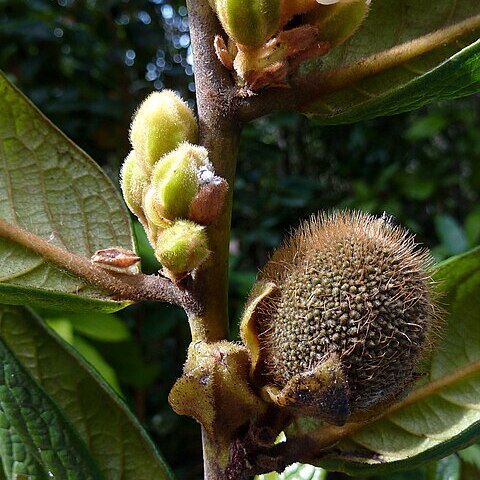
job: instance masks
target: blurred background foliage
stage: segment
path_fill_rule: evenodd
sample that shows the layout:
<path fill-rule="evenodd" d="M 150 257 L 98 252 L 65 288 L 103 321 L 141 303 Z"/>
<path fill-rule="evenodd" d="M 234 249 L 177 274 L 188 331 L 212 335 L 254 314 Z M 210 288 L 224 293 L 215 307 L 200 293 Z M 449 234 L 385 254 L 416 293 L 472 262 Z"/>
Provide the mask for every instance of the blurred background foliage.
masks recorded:
<path fill-rule="evenodd" d="M 231 248 L 231 304 L 232 338 L 238 333 L 237 320 L 257 271 L 290 229 L 319 209 L 354 208 L 380 214 L 386 212 L 416 233 L 418 241 L 429 246 L 438 260 L 463 252 L 480 243 L 480 96 L 475 96 L 448 103 L 434 105 L 416 112 L 345 126 L 321 127 L 301 115 L 285 113 L 258 120 L 244 128 L 236 183 Z M 118 170 L 129 149 L 127 129 L 136 105 L 153 89 L 173 88 L 194 105 L 194 79 L 186 8 L 183 1 L 139 0 L 0 0 L 0 68 L 32 99 L 49 118 L 86 151 L 103 167 L 114 182 L 118 182 Z M 170 306 L 145 303 L 133 306 L 110 319 L 42 312 L 51 326 L 93 363 L 140 417 L 181 480 L 201 478 L 200 431 L 192 420 L 175 416 L 167 403 L 167 393 L 181 370 L 190 335 L 182 312 Z M 480 478 L 480 447 L 476 446 L 412 473 L 399 474 L 397 479 L 412 478 L 423 480 L 467 480 Z M 140 227 L 136 229 L 145 271 L 151 272 L 159 268 Z M 328 480 L 345 478 L 340 474 L 328 474 Z"/>

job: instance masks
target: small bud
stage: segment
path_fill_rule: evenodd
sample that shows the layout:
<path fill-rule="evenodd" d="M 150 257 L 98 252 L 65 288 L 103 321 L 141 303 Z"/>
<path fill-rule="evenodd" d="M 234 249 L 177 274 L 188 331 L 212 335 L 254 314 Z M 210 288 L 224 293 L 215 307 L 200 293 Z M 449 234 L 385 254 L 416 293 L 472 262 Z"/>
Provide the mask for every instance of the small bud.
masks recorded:
<path fill-rule="evenodd" d="M 241 48 L 242 46 L 246 48 L 258 47 L 263 44 L 277 32 L 280 27 L 280 0 L 210 0 L 211 6 L 215 10 L 220 21 L 224 29 L 230 38 Z"/>
<path fill-rule="evenodd" d="M 132 251 L 119 247 L 111 247 L 106 249 L 98 250 L 95 253 L 91 258 L 91 262 L 96 265 L 107 270 L 130 275 L 140 274 L 139 263 L 141 259 Z"/>
<path fill-rule="evenodd" d="M 214 39 L 214 49 L 216 53 L 217 57 L 225 68 L 232 71 L 234 67 L 233 63 L 235 54 L 230 51 L 224 39 L 220 35 L 216 35 Z"/>
<path fill-rule="evenodd" d="M 123 195 L 125 201 L 130 210 L 139 218 L 143 218 L 142 201 L 144 192 L 148 185 L 148 177 L 142 165 L 138 160 L 136 152 L 132 150 L 123 163 L 120 174 L 120 182 Z"/>
<path fill-rule="evenodd" d="M 186 141 L 195 142 L 197 138 L 197 124 L 193 113 L 186 103 L 177 96 L 173 91 L 165 90 L 161 92 L 155 92 L 149 95 L 136 112 L 131 125 L 130 134 L 130 141 L 140 160 L 144 162 L 147 169 L 151 168 L 163 155 L 176 148 L 179 143 Z"/>
<path fill-rule="evenodd" d="M 155 198 L 157 209 L 162 216 L 170 220 L 178 218 L 187 218 L 188 210 L 190 204 L 198 189 L 198 180 L 196 170 L 197 164 L 207 160 L 207 151 L 203 148 L 188 144 L 183 144 L 165 156 L 156 165 L 152 175 L 152 187 L 155 191 Z"/>
<path fill-rule="evenodd" d="M 363 22 L 369 10 L 370 0 L 341 0 L 336 2 L 323 0 L 319 7 L 306 16 L 306 21 L 317 26 L 319 31 L 318 36 L 318 41 L 327 41 L 334 47 L 344 42 L 356 32 Z"/>
<path fill-rule="evenodd" d="M 282 31 L 260 48 L 248 50 L 240 50 L 234 59 L 233 66 L 240 82 L 245 86 L 254 91 L 264 88 L 281 87 L 288 87 L 288 78 L 292 71 L 296 69 L 299 63 L 310 58 L 314 58 L 324 55 L 330 51 L 330 44 L 326 42 L 320 42 L 317 37 L 318 27 L 309 24 L 305 24 L 298 27 Z"/>
<path fill-rule="evenodd" d="M 220 216 L 222 211 L 228 189 L 228 184 L 223 178 L 217 177 L 213 177 L 216 179 L 200 186 L 200 188 L 190 204 L 189 209 L 188 218 L 193 221 L 202 225 L 209 225 L 215 223 Z"/>
<path fill-rule="evenodd" d="M 251 352 L 252 364 L 252 379 L 261 389 L 264 398 L 295 413 L 317 416 L 330 423 L 341 425 L 350 419 L 369 415 L 374 407 L 387 405 L 400 398 L 417 377 L 417 367 L 429 352 L 438 322 L 435 303 L 432 297 L 432 284 L 428 268 L 431 259 L 425 250 L 418 250 L 411 235 L 382 218 L 376 218 L 365 214 L 344 212 L 315 218 L 301 227 L 286 244 L 276 252 L 266 266 L 258 283 L 254 288 L 242 321 L 241 332 L 243 340 Z"/>
<path fill-rule="evenodd" d="M 177 282 L 199 267 L 208 257 L 210 253 L 208 249 L 208 239 L 205 230 L 205 228 L 192 222 L 184 220 L 177 220 L 171 227 L 164 230 L 159 234 L 156 244 L 155 255 L 164 268 L 165 275 Z"/>
<path fill-rule="evenodd" d="M 212 165 L 208 160 L 208 153 L 205 148 L 187 143 L 184 143 L 166 155 L 156 164 L 152 174 L 151 186 L 144 206 L 148 220 L 157 225 L 180 218 L 188 219 L 190 204 L 196 195 L 202 183 L 205 183 L 203 177 L 215 178 Z"/>

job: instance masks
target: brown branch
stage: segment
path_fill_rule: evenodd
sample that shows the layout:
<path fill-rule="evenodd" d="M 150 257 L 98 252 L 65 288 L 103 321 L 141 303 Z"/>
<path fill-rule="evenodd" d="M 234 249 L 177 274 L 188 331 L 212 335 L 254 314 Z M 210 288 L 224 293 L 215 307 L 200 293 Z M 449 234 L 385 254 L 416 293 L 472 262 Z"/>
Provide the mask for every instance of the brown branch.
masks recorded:
<path fill-rule="evenodd" d="M 200 313 L 200 307 L 187 291 L 183 291 L 166 278 L 156 275 L 129 275 L 110 272 L 91 263 L 89 259 L 79 256 L 53 244 L 44 239 L 29 232 L 18 226 L 0 219 L 0 236 L 6 239 L 23 246 L 39 255 L 47 261 L 82 278 L 88 283 L 106 290 L 111 295 L 113 300 L 122 301 L 131 301 L 150 300 L 166 302 L 181 306 L 188 312 Z"/>
<path fill-rule="evenodd" d="M 200 125 L 200 139 L 209 138 L 212 131 L 218 136 L 221 132 L 220 128 L 224 128 L 226 124 L 236 123 L 234 119 L 235 113 L 232 109 L 233 103 L 233 97 L 236 91 L 233 79 L 230 73 L 219 61 L 214 49 L 214 40 L 216 35 L 221 35 L 223 31 L 215 14 L 212 10 L 207 0 L 187 0 L 190 23 L 190 33 L 194 63 L 196 93 L 198 113 Z"/>
<path fill-rule="evenodd" d="M 208 228 L 209 246 L 212 253 L 207 264 L 198 271 L 192 286 L 195 297 L 201 298 L 204 309 L 201 317 L 191 317 L 191 325 L 196 322 L 195 331 L 200 335 L 199 339 L 210 341 L 220 340 L 228 337 L 228 267 L 230 228 L 233 190 L 240 127 L 237 120 L 236 104 L 232 99 L 236 90 L 231 75 L 221 64 L 216 56 L 213 45 L 215 36 L 222 32 L 220 25 L 207 0 L 189 0 L 187 4 L 190 22 L 190 32 L 194 62 L 200 143 L 207 148 L 210 160 L 215 168 L 216 174 L 228 181 L 229 189 L 223 212 L 217 223 Z"/>
<path fill-rule="evenodd" d="M 256 95 L 239 100 L 239 113 L 242 121 L 248 121 L 276 111 L 287 110 L 301 110 L 303 106 L 326 95 L 348 87 L 361 80 L 373 76 L 400 65 L 412 59 L 458 40 L 463 35 L 471 33 L 480 28 L 480 15 L 476 15 L 463 21 L 444 28 L 360 60 L 353 64 L 326 71 L 315 71 L 308 74 L 295 76 L 290 80 L 290 88 L 264 90 Z"/>
<path fill-rule="evenodd" d="M 192 339 L 213 342 L 228 338 L 229 323 L 228 318 L 228 271 L 230 227 L 233 191 L 238 145 L 241 130 L 237 117 L 234 82 L 230 74 L 220 63 L 214 51 L 214 39 L 216 34 L 221 34 L 221 27 L 207 0 L 187 0 L 190 23 L 190 33 L 194 62 L 200 143 L 208 149 L 209 157 L 217 174 L 228 182 L 229 188 L 223 212 L 217 223 L 208 228 L 209 247 L 212 253 L 208 262 L 196 275 L 192 287 L 195 297 L 202 299 L 203 310 L 202 315 L 189 317 Z M 209 480 L 224 480 L 228 459 L 223 457 L 222 452 L 228 452 L 229 447 L 227 439 L 210 437 L 206 431 L 202 428 L 202 440 L 204 456 L 204 479 Z M 228 412 L 217 411 L 217 415 L 228 415 Z"/>
<path fill-rule="evenodd" d="M 323 425 L 318 429 L 306 434 L 291 436 L 286 443 L 281 444 L 272 449 L 273 457 L 280 458 L 288 464 L 298 461 L 307 463 L 322 454 L 322 450 L 332 446 L 342 439 L 349 437 L 364 428 L 415 403 L 425 399 L 452 385 L 480 372 L 480 360 L 466 365 L 445 376 L 427 383 L 416 389 L 406 398 L 365 421 L 356 423 L 348 423 L 341 427 L 330 425 Z"/>

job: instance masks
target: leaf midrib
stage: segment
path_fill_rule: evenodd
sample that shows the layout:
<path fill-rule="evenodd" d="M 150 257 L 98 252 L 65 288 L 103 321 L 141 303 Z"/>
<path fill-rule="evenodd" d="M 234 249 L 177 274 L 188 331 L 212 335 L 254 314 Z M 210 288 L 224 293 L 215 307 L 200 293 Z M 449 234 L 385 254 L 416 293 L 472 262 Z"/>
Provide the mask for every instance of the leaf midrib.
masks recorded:
<path fill-rule="evenodd" d="M 480 28 L 480 14 L 465 20 L 428 34 L 377 53 L 346 66 L 321 72 L 319 75 L 322 79 L 323 84 L 322 89 L 322 94 L 328 94 L 345 88 L 361 80 L 378 74 L 390 68 L 403 65 L 406 61 L 410 60 L 435 49 L 439 46 L 451 43 L 461 36 Z M 306 77 L 311 81 L 310 75 Z"/>

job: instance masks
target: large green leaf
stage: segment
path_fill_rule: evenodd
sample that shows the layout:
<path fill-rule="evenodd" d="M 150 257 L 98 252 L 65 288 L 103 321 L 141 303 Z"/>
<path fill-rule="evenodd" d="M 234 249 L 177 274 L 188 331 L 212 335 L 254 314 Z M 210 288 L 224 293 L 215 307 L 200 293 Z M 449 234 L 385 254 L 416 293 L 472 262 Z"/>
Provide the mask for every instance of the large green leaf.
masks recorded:
<path fill-rule="evenodd" d="M 85 480 L 101 479 L 102 477 L 95 463 L 88 453 L 84 443 L 62 414 L 58 407 L 42 390 L 25 370 L 5 344 L 0 340 L 0 360 L 2 367 L 0 371 L 0 454 L 6 476 L 10 479 L 20 475 L 28 475 L 36 479 L 59 478 Z"/>
<path fill-rule="evenodd" d="M 449 375 L 452 381 L 443 388 L 431 391 L 425 398 L 392 413 L 388 416 L 362 428 L 354 428 L 348 438 L 335 445 L 335 451 L 328 460 L 322 459 L 316 463 L 328 470 L 339 470 L 351 473 L 373 473 L 412 468 L 419 464 L 442 457 L 480 438 L 480 247 L 470 252 L 450 259 L 440 264 L 435 276 L 443 296 L 442 301 L 448 308 L 447 323 L 429 367 L 427 382 L 435 382 Z M 289 433 L 307 433 L 317 439 L 313 431 L 322 432 L 322 425 L 311 419 L 302 419 L 293 426 Z M 454 381 L 452 376 L 468 369 L 470 374 Z"/>
<path fill-rule="evenodd" d="M 44 117 L 38 109 L 0 74 L 0 218 L 42 238 L 57 246 L 89 259 L 96 250 L 118 245 L 133 251 L 134 247 L 129 215 L 114 186 L 96 164 Z M 18 304 L 28 303 L 42 306 L 83 310 L 88 309 L 110 311 L 117 310 L 126 304 L 111 301 L 102 290 L 86 284 L 84 280 L 47 262 L 37 254 L 5 238 L 0 238 L 0 302 Z"/>
<path fill-rule="evenodd" d="M 69 430 L 76 432 L 74 436 L 97 465 L 101 476 L 82 477 L 80 470 L 70 469 L 68 474 L 54 475 L 59 479 L 101 478 L 107 480 L 159 480 L 172 478 L 168 469 L 141 427 L 123 403 L 73 349 L 60 340 L 41 320 L 22 307 L 4 306 L 0 307 L 0 356 L 2 356 L 3 370 L 0 375 L 0 456 L 6 471 L 18 463 L 25 465 L 32 480 L 48 480 L 43 473 L 48 465 L 42 455 L 42 448 L 46 449 L 45 455 L 59 455 L 68 448 Z M 78 463 L 83 457 L 83 448 L 79 447 L 69 461 Z M 37 423 L 43 426 L 42 421 L 47 422 L 46 430 L 37 429 Z M 55 415 L 66 424 L 54 424 Z M 36 450 L 39 441 L 41 448 Z M 7 473 L 8 480 L 13 477 Z M 39 403 L 37 395 L 43 403 Z"/>
<path fill-rule="evenodd" d="M 392 114 L 414 109 L 431 102 L 464 96 L 480 90 L 480 4 L 477 0 L 440 0 L 433 3 L 414 0 L 373 0 L 369 15 L 359 31 L 344 44 L 322 58 L 322 62 L 314 67 L 325 73 L 323 90 L 328 92 L 317 101 L 304 107 L 306 113 L 315 113 L 320 122 L 328 124 L 347 123 L 378 116 Z M 458 35 L 451 35 L 454 30 Z M 417 49 L 421 42 L 423 47 Z"/>

